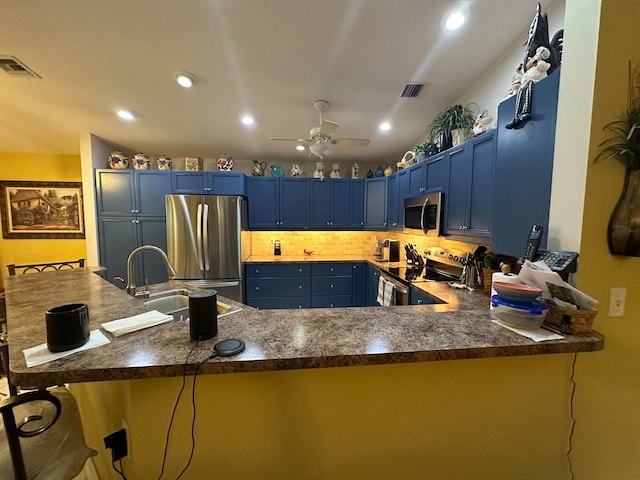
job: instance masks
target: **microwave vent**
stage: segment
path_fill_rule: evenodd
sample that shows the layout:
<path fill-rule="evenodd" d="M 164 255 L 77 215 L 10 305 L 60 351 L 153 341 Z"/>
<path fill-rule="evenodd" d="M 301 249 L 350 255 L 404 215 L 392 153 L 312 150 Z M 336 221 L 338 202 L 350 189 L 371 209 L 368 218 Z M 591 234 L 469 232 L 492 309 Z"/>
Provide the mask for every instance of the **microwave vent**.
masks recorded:
<path fill-rule="evenodd" d="M 22 62 L 15 57 L 11 56 L 0 56 L 0 69 L 4 70 L 8 74 L 19 76 L 24 76 L 38 78 L 42 78 Z"/>

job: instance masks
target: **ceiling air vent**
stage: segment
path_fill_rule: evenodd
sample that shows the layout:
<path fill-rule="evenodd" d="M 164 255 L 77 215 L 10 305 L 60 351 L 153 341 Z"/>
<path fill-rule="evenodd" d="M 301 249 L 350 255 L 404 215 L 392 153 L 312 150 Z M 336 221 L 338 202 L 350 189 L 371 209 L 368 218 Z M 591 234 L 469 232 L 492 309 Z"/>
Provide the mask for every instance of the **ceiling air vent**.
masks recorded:
<path fill-rule="evenodd" d="M 420 83 L 407 83 L 404 88 L 401 94 L 401 97 L 413 97 L 413 98 L 418 96 L 422 90 L 424 86 L 424 84 Z"/>
<path fill-rule="evenodd" d="M 16 58 L 12 56 L 0 56 L 0 68 L 9 74 L 13 75 L 26 76 L 38 78 L 42 78 L 23 63 Z"/>

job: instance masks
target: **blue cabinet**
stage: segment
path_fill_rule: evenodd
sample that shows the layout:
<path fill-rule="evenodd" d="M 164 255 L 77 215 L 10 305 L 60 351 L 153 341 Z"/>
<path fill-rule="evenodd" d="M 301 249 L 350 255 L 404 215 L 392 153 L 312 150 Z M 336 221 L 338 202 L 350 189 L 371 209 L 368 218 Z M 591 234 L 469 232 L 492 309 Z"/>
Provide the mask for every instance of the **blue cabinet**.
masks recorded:
<path fill-rule="evenodd" d="M 449 166 L 448 155 L 445 153 L 440 153 L 428 158 L 424 162 L 427 170 L 426 175 L 426 186 L 429 193 L 438 191 L 442 192 L 446 192 L 448 187 L 449 171 Z"/>
<path fill-rule="evenodd" d="M 365 188 L 365 229 L 372 230 L 387 230 L 387 192 L 388 177 L 376 177 L 378 178 L 366 179 Z"/>
<path fill-rule="evenodd" d="M 166 251 L 167 245 L 165 211 L 165 195 L 172 193 L 170 172 L 147 170 L 95 170 L 98 235 L 100 264 L 106 267 L 106 278 L 122 288 L 126 285 L 121 281 L 114 281 L 116 276 L 127 280 L 127 258 L 131 251 L 141 245 L 154 245 Z M 136 277 L 133 281 L 138 285 L 166 282 L 168 280 L 166 270 L 160 258 L 152 252 L 145 252 L 136 258 Z"/>
<path fill-rule="evenodd" d="M 350 179 L 311 179 L 311 228 L 316 229 L 338 229 L 342 230 L 350 228 Z"/>
<path fill-rule="evenodd" d="M 352 306 L 352 263 L 314 263 L 311 265 L 312 275 L 312 308 L 323 308 L 346 307 Z"/>
<path fill-rule="evenodd" d="M 228 172 L 181 171 L 172 171 L 172 185 L 173 193 L 178 194 L 203 194 L 226 195 L 246 195 L 245 182 L 245 177 L 244 173 Z"/>
<path fill-rule="evenodd" d="M 246 281 L 246 298 L 247 304 L 255 308 L 268 309 L 311 308 L 311 264 L 305 263 L 253 263 L 245 265 Z"/>
<path fill-rule="evenodd" d="M 410 305 L 428 305 L 433 304 L 442 303 L 432 296 L 418 289 L 412 287 L 410 290 L 410 300 L 409 298 Z"/>
<path fill-rule="evenodd" d="M 272 177 L 248 177 L 247 182 L 248 206 L 248 217 L 250 229 L 261 230 L 297 230 L 308 229 L 310 225 L 310 178 Z"/>
<path fill-rule="evenodd" d="M 367 271 L 368 269 L 367 278 L 367 299 L 366 306 L 380 306 L 377 302 L 378 289 L 380 274 L 380 269 L 370 264 L 367 264 Z"/>
<path fill-rule="evenodd" d="M 388 226 L 389 230 L 398 230 L 402 228 L 400 221 L 399 208 L 400 201 L 399 196 L 399 173 L 395 173 L 388 177 L 388 195 L 387 199 L 388 203 L 387 207 L 388 215 Z"/>
<path fill-rule="evenodd" d="M 365 222 L 365 179 L 352 179 L 350 185 L 350 200 L 349 223 L 350 229 L 363 229 Z"/>
<path fill-rule="evenodd" d="M 367 306 L 367 278 L 368 270 L 366 262 L 358 262 L 352 264 L 352 306 L 356 307 Z"/>
<path fill-rule="evenodd" d="M 428 170 L 426 161 L 422 161 L 407 168 L 409 177 L 408 181 L 409 185 L 408 190 L 408 196 L 412 197 L 424 194 L 427 189 L 427 176 Z"/>
<path fill-rule="evenodd" d="M 554 153 L 558 92 L 560 73 L 560 68 L 546 78 L 533 85 L 531 109 L 532 118 L 520 129 L 509 130 L 504 126 L 513 120 L 515 108 L 515 96 L 501 102 L 498 108 L 496 160 L 495 170 L 495 188 L 493 193 L 492 248 L 497 253 L 520 257 L 524 243 L 533 224 L 540 225 L 545 229 L 540 248 L 546 248 L 549 216 Z"/>
<path fill-rule="evenodd" d="M 445 202 L 446 208 L 445 233 L 448 235 L 476 237 L 478 239 L 485 239 L 490 237 L 491 220 L 492 216 L 494 163 L 495 155 L 495 131 L 491 131 L 448 151 L 449 167 L 449 182 Z"/>

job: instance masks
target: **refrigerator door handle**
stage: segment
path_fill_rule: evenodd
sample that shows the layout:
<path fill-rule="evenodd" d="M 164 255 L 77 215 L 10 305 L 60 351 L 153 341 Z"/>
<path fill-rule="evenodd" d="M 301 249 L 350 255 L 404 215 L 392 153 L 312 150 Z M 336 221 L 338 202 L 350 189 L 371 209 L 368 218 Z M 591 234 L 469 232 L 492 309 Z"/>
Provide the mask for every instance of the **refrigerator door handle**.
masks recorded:
<path fill-rule="evenodd" d="M 210 269 L 209 243 L 208 233 L 209 211 L 209 204 L 203 204 L 204 209 L 203 214 L 203 240 L 202 247 L 204 254 L 204 270 L 207 271 Z"/>
<path fill-rule="evenodd" d="M 200 203 L 197 208 L 196 231 L 196 235 L 197 251 L 196 253 L 198 261 L 198 266 L 201 271 L 205 270 L 204 269 L 202 249 L 203 242 L 202 241 L 202 226 L 203 220 L 202 209 L 203 205 Z"/>

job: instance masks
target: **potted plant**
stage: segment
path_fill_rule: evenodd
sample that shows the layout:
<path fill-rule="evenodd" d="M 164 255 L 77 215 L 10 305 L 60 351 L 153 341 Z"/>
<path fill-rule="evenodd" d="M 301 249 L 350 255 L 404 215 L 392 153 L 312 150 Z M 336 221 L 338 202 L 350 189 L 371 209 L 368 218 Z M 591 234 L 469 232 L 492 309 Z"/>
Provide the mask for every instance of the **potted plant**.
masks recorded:
<path fill-rule="evenodd" d="M 437 145 L 430 141 L 424 141 L 424 142 L 414 147 L 413 151 L 418 158 L 418 161 L 421 161 L 430 156 L 437 153 Z"/>
<path fill-rule="evenodd" d="M 468 139 L 469 131 L 473 125 L 476 117 L 468 105 L 464 106 L 457 104 L 447 108 L 435 115 L 432 121 L 427 127 L 429 136 L 432 141 L 440 140 L 440 150 L 444 150 L 453 146 L 460 144 Z"/>
<path fill-rule="evenodd" d="M 635 256 L 640 258 L 640 231 L 636 228 L 640 223 L 640 204 L 637 200 L 640 196 L 640 73 L 638 65 L 632 72 L 629 64 L 629 105 L 618 119 L 610 122 L 604 126 L 603 130 L 610 132 L 611 136 L 599 145 L 602 149 L 595 159 L 595 162 L 603 158 L 608 159 L 612 158 L 621 162 L 626 167 L 624 186 L 620 197 L 609 219 L 607 237 L 610 252 L 615 255 Z"/>

